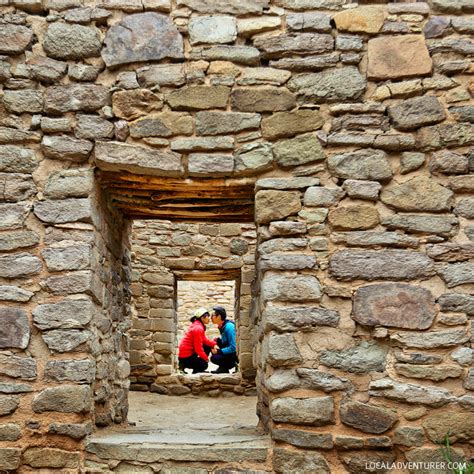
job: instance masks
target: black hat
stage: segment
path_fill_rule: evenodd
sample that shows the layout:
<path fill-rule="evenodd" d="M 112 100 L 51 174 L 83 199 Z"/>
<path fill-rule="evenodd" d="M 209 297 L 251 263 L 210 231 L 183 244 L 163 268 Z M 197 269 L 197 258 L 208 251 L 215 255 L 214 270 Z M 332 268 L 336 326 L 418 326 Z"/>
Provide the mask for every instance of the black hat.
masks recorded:
<path fill-rule="evenodd" d="M 214 309 L 213 310 L 216 314 L 220 315 L 222 320 L 225 320 L 227 316 L 226 311 L 222 306 L 216 306 L 212 308 Z"/>

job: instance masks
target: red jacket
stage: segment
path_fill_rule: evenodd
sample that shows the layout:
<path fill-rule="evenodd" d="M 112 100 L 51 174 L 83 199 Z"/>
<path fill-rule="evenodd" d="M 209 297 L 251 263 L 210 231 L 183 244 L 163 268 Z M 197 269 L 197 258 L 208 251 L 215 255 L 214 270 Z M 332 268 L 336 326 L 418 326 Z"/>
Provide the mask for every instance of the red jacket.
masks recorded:
<path fill-rule="evenodd" d="M 178 358 L 186 358 L 191 356 L 195 353 L 202 359 L 208 363 L 208 357 L 203 349 L 203 345 L 206 345 L 212 348 L 216 343 L 208 339 L 205 335 L 205 326 L 201 321 L 195 320 L 189 327 L 179 345 L 179 351 Z"/>

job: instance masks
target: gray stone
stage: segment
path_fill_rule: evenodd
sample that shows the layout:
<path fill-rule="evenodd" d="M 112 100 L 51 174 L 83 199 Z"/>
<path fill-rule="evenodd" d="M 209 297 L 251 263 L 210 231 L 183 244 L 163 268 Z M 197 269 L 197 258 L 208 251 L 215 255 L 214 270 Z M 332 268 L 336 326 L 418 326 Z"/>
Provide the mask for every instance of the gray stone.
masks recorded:
<path fill-rule="evenodd" d="M 61 353 L 66 352 L 71 352 L 79 348 L 83 344 L 90 341 L 92 335 L 89 331 L 77 330 L 79 329 L 65 330 L 60 329 L 56 330 L 51 330 L 42 334 L 43 339 L 50 350 Z"/>
<path fill-rule="evenodd" d="M 457 121 L 474 123 L 474 106 L 470 105 L 466 105 L 468 106 L 451 107 L 449 108 L 449 112 Z"/>
<path fill-rule="evenodd" d="M 276 369 L 271 376 L 265 379 L 265 385 L 267 389 L 271 392 L 276 393 L 292 389 L 300 385 L 300 380 L 296 373 L 294 369 Z"/>
<path fill-rule="evenodd" d="M 150 12 L 145 12 L 126 16 L 118 23 L 109 28 L 104 42 L 106 47 L 102 50 L 102 57 L 108 67 L 137 62 L 154 61 L 160 60 L 165 58 L 180 59 L 184 58 L 183 45 L 183 40 L 175 25 L 168 16 Z M 146 44 L 146 49 L 142 46 Z"/>
<path fill-rule="evenodd" d="M 180 86 L 186 83 L 185 67 L 181 64 L 160 64 L 158 65 L 148 65 L 138 69 L 137 74 L 138 83 L 143 87 L 150 88 L 156 86 Z"/>
<path fill-rule="evenodd" d="M 390 338 L 395 344 L 397 343 L 404 347 L 424 349 L 440 348 L 445 347 L 450 347 L 462 344 L 469 340 L 469 336 L 464 329 L 449 329 L 451 330 L 435 331 L 421 334 L 409 332 L 399 332 L 391 335 Z"/>
<path fill-rule="evenodd" d="M 260 53 L 258 49 L 250 46 L 234 45 L 231 46 L 227 45 L 215 45 L 217 46 L 205 47 L 196 47 L 191 50 L 190 55 L 190 60 L 219 61 L 226 61 L 243 64 L 251 66 L 258 66 L 260 63 Z"/>
<path fill-rule="evenodd" d="M 321 364 L 328 367 L 332 367 L 352 373 L 362 374 L 372 372 L 383 372 L 385 369 L 385 362 L 388 349 L 385 347 L 375 342 L 363 342 L 351 348 L 343 350 L 326 350 L 321 352 L 320 359 Z"/>
<path fill-rule="evenodd" d="M 292 334 L 270 334 L 268 341 L 268 351 L 267 358 L 269 363 L 274 367 L 281 367 L 290 366 L 301 363 L 303 360 Z"/>
<path fill-rule="evenodd" d="M 321 287 L 317 278 L 311 275 L 301 275 L 287 276 L 272 272 L 266 272 L 262 282 L 262 296 L 265 301 L 299 301 L 303 300 L 312 301 L 319 301 L 322 296 Z"/>
<path fill-rule="evenodd" d="M 50 412 L 50 411 L 66 413 L 88 413 L 91 408 L 91 390 L 89 386 L 62 385 L 61 387 L 47 388 L 34 397 L 32 404 L 33 411 L 36 413 Z"/>
<path fill-rule="evenodd" d="M 188 164 L 189 174 L 192 176 L 207 176 L 211 175 L 216 176 L 221 176 L 230 175 L 234 169 L 234 159 L 232 155 L 211 154 L 203 153 L 191 153 L 188 158 Z"/>
<path fill-rule="evenodd" d="M 263 272 L 269 270 L 283 270 L 281 271 L 297 270 L 312 269 L 317 267 L 316 257 L 312 255 L 297 254 L 285 255 L 286 254 L 271 253 L 273 254 L 261 256 L 259 269 Z"/>
<path fill-rule="evenodd" d="M 352 35 L 347 35 L 341 34 L 336 37 L 336 49 L 343 51 L 362 51 L 364 43 L 362 36 Z"/>
<path fill-rule="evenodd" d="M 400 229 L 410 233 L 415 233 L 438 234 L 442 236 L 453 236 L 457 231 L 459 222 L 456 216 L 412 214 L 397 214 L 382 220 L 382 224 L 390 229 Z"/>
<path fill-rule="evenodd" d="M 22 458 L 24 463 L 34 468 L 78 468 L 79 466 L 81 455 L 79 452 L 73 452 L 56 448 L 30 447 L 23 452 Z"/>
<path fill-rule="evenodd" d="M 443 358 L 441 356 L 423 353 L 417 352 L 409 352 L 395 351 L 394 354 L 397 361 L 407 363 L 405 364 L 422 365 L 437 364 L 442 362 Z"/>
<path fill-rule="evenodd" d="M 296 213 L 301 210 L 300 192 L 294 191 L 263 190 L 257 192 L 255 199 L 255 214 L 257 222 L 263 224 L 268 223 L 272 221 L 279 220 L 288 216 Z"/>
<path fill-rule="evenodd" d="M 191 18 L 188 25 L 188 31 L 191 45 L 201 43 L 230 43 L 234 41 L 237 35 L 237 22 L 235 18 L 231 16 L 223 16 L 218 15 L 214 16 L 201 16 Z"/>
<path fill-rule="evenodd" d="M 390 207 L 404 211 L 438 212 L 445 211 L 450 211 L 453 198 L 453 192 L 429 178 L 424 176 L 417 176 L 402 184 L 386 188 L 381 192 L 381 199 L 383 203 Z"/>
<path fill-rule="evenodd" d="M 237 85 L 247 86 L 254 85 L 271 85 L 280 86 L 287 82 L 287 81 L 291 76 L 291 72 L 270 67 L 259 67 L 253 68 L 249 67 L 244 69 L 242 74 L 237 81 Z"/>
<path fill-rule="evenodd" d="M 81 245 L 77 244 L 73 247 L 54 247 L 42 249 L 41 254 L 46 263 L 48 270 L 52 272 L 56 271 L 89 269 L 91 265 L 91 247 L 88 245 Z"/>
<path fill-rule="evenodd" d="M 468 193 L 474 192 L 474 175 L 467 175 L 463 176 L 459 176 L 451 177 L 449 181 L 449 188 L 455 192 L 470 192 Z"/>
<path fill-rule="evenodd" d="M 374 451 L 348 451 L 340 454 L 339 457 L 346 470 L 351 474 L 360 474 L 362 473 L 367 474 L 376 472 L 378 474 L 387 474 L 390 472 L 388 466 L 391 466 L 396 460 L 396 456 L 394 452 Z M 377 468 L 373 468 L 370 466 L 377 466 Z"/>
<path fill-rule="evenodd" d="M 471 366 L 474 361 L 474 350 L 467 347 L 459 347 L 450 354 L 451 359 L 455 360 L 459 364 L 467 367 Z"/>
<path fill-rule="evenodd" d="M 0 416 L 7 415 L 11 414 L 11 413 L 15 412 L 19 405 L 20 400 L 19 396 L 5 395 L 0 394 Z"/>
<path fill-rule="evenodd" d="M 301 135 L 291 139 L 283 140 L 279 141 L 273 145 L 273 151 L 276 161 L 281 167 L 285 168 L 297 166 L 317 161 L 321 161 L 325 159 L 325 154 L 318 139 L 313 134 L 308 134 L 306 135 Z"/>
<path fill-rule="evenodd" d="M 57 59 L 79 59 L 98 56 L 101 49 L 100 30 L 94 27 L 88 27 L 80 25 L 73 25 L 58 22 L 50 24 L 44 38 L 43 46 L 48 56 Z"/>
<path fill-rule="evenodd" d="M 331 16 L 325 13 L 309 12 L 304 12 L 302 13 L 289 13 L 286 17 L 286 23 L 289 30 L 298 31 L 306 31 L 304 30 L 323 32 L 331 32 L 331 27 L 330 22 Z"/>
<path fill-rule="evenodd" d="M 283 252 L 297 250 L 301 250 L 306 248 L 308 244 L 308 240 L 304 238 L 280 238 L 276 239 L 271 239 L 264 242 L 259 246 L 258 251 L 259 254 L 264 255 L 269 254 L 275 252 Z"/>
<path fill-rule="evenodd" d="M 297 368 L 296 372 L 300 380 L 301 387 L 313 390 L 321 390 L 327 393 L 332 391 L 347 390 L 351 388 L 352 386 L 351 382 L 347 379 L 335 376 L 327 372 L 309 368 Z"/>
<path fill-rule="evenodd" d="M 114 127 L 112 123 L 100 117 L 92 115 L 79 115 L 77 119 L 77 124 L 75 129 L 75 133 L 78 138 L 93 140 L 103 138 L 112 138 L 114 133 Z"/>
<path fill-rule="evenodd" d="M 19 173 L 31 173 L 37 168 L 39 161 L 35 155 L 34 151 L 26 148 L 8 145 L 2 145 L 0 148 L 0 172 Z"/>
<path fill-rule="evenodd" d="M 460 199 L 456 204 L 455 208 L 454 209 L 454 213 L 459 216 L 465 217 L 467 219 L 474 219 L 474 198 L 463 198 L 465 199 Z"/>
<path fill-rule="evenodd" d="M 0 353 L 0 375 L 6 375 L 13 378 L 18 378 L 22 380 L 35 380 L 37 376 L 36 361 L 30 357 L 21 357 L 8 353 Z"/>
<path fill-rule="evenodd" d="M 331 433 L 315 433 L 310 431 L 295 429 L 274 429 L 272 432 L 272 439 L 285 442 L 301 448 L 318 449 L 332 449 L 334 445 Z"/>
<path fill-rule="evenodd" d="M 443 365 L 435 366 L 425 365 L 421 366 L 406 364 L 395 364 L 394 367 L 397 374 L 410 378 L 415 378 L 431 380 L 437 382 L 443 381 L 449 378 L 458 378 L 462 375 L 463 371 L 461 367 L 454 365 Z"/>
<path fill-rule="evenodd" d="M 299 189 L 303 189 L 311 186 L 315 186 L 319 184 L 319 179 L 310 177 L 296 177 L 294 178 L 262 178 L 257 181 L 255 185 L 255 190 L 266 189 L 276 189 L 280 190 Z M 282 221 L 273 223 L 270 225 L 286 226 L 287 229 L 289 225 L 292 229 L 301 228 L 304 223 L 300 222 Z M 294 233 L 302 233 L 301 231 Z"/>
<path fill-rule="evenodd" d="M 92 424 L 89 422 L 81 424 L 77 423 L 53 423 L 48 426 L 48 433 L 60 435 L 65 436 L 78 440 L 82 439 L 86 436 L 92 433 Z"/>
<path fill-rule="evenodd" d="M 396 429 L 394 433 L 394 444 L 411 447 L 412 446 L 423 446 L 425 439 L 424 433 L 422 428 L 409 426 L 403 426 Z"/>
<path fill-rule="evenodd" d="M 427 125 L 431 125 L 442 121 L 446 118 L 446 114 L 442 105 L 435 96 L 424 96 L 405 100 L 401 104 L 389 106 L 387 110 L 390 118 L 395 128 L 402 130 L 412 130 Z"/>
<path fill-rule="evenodd" d="M 37 193 L 37 189 L 31 175 L 12 173 L 0 173 L 0 201 L 3 200 L 12 202 L 23 201 L 28 199 Z"/>
<path fill-rule="evenodd" d="M 349 246 L 361 247 L 372 246 L 376 245 L 386 247 L 405 247 L 416 248 L 420 244 L 418 239 L 395 232 L 360 231 L 353 231 L 351 232 L 335 232 L 331 233 L 331 240 L 336 243 L 343 243 Z"/>
<path fill-rule="evenodd" d="M 200 13 L 214 14 L 219 13 L 230 14 L 240 16 L 250 14 L 262 14 L 264 8 L 268 7 L 269 3 L 269 0 L 243 0 L 238 3 L 230 3 L 225 0 L 178 0 L 177 6 L 184 6 L 190 8 L 190 9 Z"/>
<path fill-rule="evenodd" d="M 29 52 L 26 52 L 26 62 L 31 78 L 46 84 L 51 84 L 59 80 L 63 76 L 64 76 L 67 70 L 67 63 L 59 61 L 49 58 L 33 54 Z"/>
<path fill-rule="evenodd" d="M 267 59 L 272 58 L 286 56 L 310 54 L 318 54 L 333 51 L 334 47 L 334 40 L 332 36 L 328 34 L 304 33 L 299 33 L 298 35 L 286 34 L 281 34 L 277 36 L 265 36 L 257 37 L 254 42 L 255 47 L 262 51 L 262 56 Z"/>
<path fill-rule="evenodd" d="M 260 114 L 252 113 L 226 112 L 198 112 L 196 115 L 196 129 L 198 134 L 203 135 L 216 135 L 240 132 L 240 131 L 256 129 L 259 127 L 261 118 Z"/>
<path fill-rule="evenodd" d="M 60 382 L 69 381 L 73 382 L 92 383 L 95 377 L 95 363 L 90 360 L 87 359 L 83 360 L 66 360 L 48 361 L 45 370 L 45 379 Z"/>
<path fill-rule="evenodd" d="M 94 181 L 93 171 L 88 169 L 72 169 L 70 170 L 64 170 L 54 173 L 49 176 L 45 186 L 44 193 L 45 197 L 49 199 L 65 199 L 73 197 L 87 197 L 92 192 Z"/>
<path fill-rule="evenodd" d="M 376 381 L 370 382 L 369 389 L 369 396 L 382 397 L 401 402 L 425 405 L 435 407 L 440 407 L 456 399 L 447 389 L 434 387 L 430 386 L 400 383 L 388 378 L 384 378 Z"/>
<path fill-rule="evenodd" d="M 86 293 L 94 296 L 99 300 L 101 294 L 94 274 L 90 271 L 77 271 L 62 274 L 57 276 L 51 276 L 45 279 L 42 283 L 47 292 L 57 295 L 65 295 L 81 293 Z"/>
<path fill-rule="evenodd" d="M 0 425 L 0 441 L 17 441 L 21 436 L 21 427 L 17 424 L 9 423 Z M 0 468 L 2 468 L 2 461 L 0 461 Z"/>
<path fill-rule="evenodd" d="M 332 155 L 328 159 L 328 168 L 332 175 L 341 178 L 381 181 L 391 180 L 393 173 L 389 162 L 385 152 L 380 150 L 369 150 L 360 150 Z"/>
<path fill-rule="evenodd" d="M 46 113 L 57 114 L 62 114 L 66 112 L 82 111 L 89 112 L 94 112 L 109 104 L 110 100 L 108 88 L 102 85 L 90 84 L 70 84 L 64 85 L 52 86 L 46 89 L 45 96 L 45 103 L 44 107 Z"/>
<path fill-rule="evenodd" d="M 70 64 L 68 68 L 68 74 L 70 78 L 76 81 L 87 82 L 94 82 L 97 78 L 101 70 L 101 66 L 95 66 L 84 64 Z"/>
<path fill-rule="evenodd" d="M 2 215 L 2 220 L 0 223 L 0 229 L 3 230 L 17 229 L 23 227 L 26 219 L 29 214 L 31 208 L 29 204 L 25 203 L 13 204 L 6 204 L 0 203 L 0 211 Z M 3 243 L 4 242 L 3 246 L 9 247 L 7 236 L 2 239 Z"/>
<path fill-rule="evenodd" d="M 474 244 L 470 243 L 466 244 L 448 243 L 442 243 L 438 244 L 427 244 L 426 249 L 427 255 L 435 260 L 447 262 L 462 262 L 474 258 Z"/>
<path fill-rule="evenodd" d="M 292 109 L 296 104 L 296 96 L 283 87 L 277 87 L 267 86 L 259 88 L 237 88 L 232 91 L 231 98 L 231 105 L 233 109 L 243 112 L 267 112 L 282 111 Z"/>
<path fill-rule="evenodd" d="M 315 71 L 335 66 L 338 62 L 340 58 L 339 53 L 329 53 L 331 54 L 326 54 L 314 56 L 294 57 L 286 57 L 286 58 L 270 60 L 269 64 L 271 67 L 281 69 L 298 72 Z"/>
<path fill-rule="evenodd" d="M 30 300 L 34 294 L 33 292 L 25 290 L 16 286 L 8 285 L 0 285 L 0 301 L 7 301 L 26 302 Z"/>
<path fill-rule="evenodd" d="M 360 324 L 370 326 L 380 326 L 397 327 L 420 330 L 429 328 L 432 324 L 436 314 L 434 297 L 429 290 L 408 284 L 398 283 L 381 283 L 358 288 L 354 295 L 352 312 L 351 317 Z"/>
<path fill-rule="evenodd" d="M 469 160 L 465 155 L 447 150 L 443 150 L 433 154 L 429 164 L 429 166 L 431 173 L 452 174 L 466 174 L 469 170 Z"/>
<path fill-rule="evenodd" d="M 472 295 L 460 293 L 447 293 L 441 295 L 437 301 L 442 311 L 457 312 L 461 312 L 465 313 L 470 316 L 474 316 L 474 296 Z"/>
<path fill-rule="evenodd" d="M 222 150 L 234 150 L 234 138 L 225 136 L 223 137 L 210 137 L 180 138 L 176 139 L 171 142 L 171 150 L 181 152 L 211 151 Z"/>
<path fill-rule="evenodd" d="M 319 110 L 303 109 L 299 109 L 291 112 L 279 112 L 267 117 L 262 120 L 262 133 L 265 138 L 271 140 L 279 138 L 292 137 L 299 134 L 316 130 L 322 127 L 324 120 Z M 307 143 L 305 138 L 301 144 L 300 142 L 300 146 Z M 295 145 L 297 141 L 292 143 Z"/>
<path fill-rule="evenodd" d="M 21 309 L 2 306 L 4 307 L 0 307 L 0 348 L 16 348 L 25 349 L 28 345 L 30 337 L 30 330 L 28 317 L 26 312 Z"/>
<path fill-rule="evenodd" d="M 465 284 L 474 283 L 474 264 L 467 262 L 463 262 L 461 263 L 456 263 L 439 265 L 437 268 L 437 272 L 446 283 L 448 288 L 450 288 L 461 285 Z"/>
<path fill-rule="evenodd" d="M 33 392 L 33 388 L 30 384 L 18 383 L 6 383 L 0 382 L 0 393 L 12 394 Z"/>
<path fill-rule="evenodd" d="M 446 17 L 436 16 L 432 16 L 426 24 L 423 29 L 423 33 L 426 38 L 432 38 L 442 36 L 450 26 L 450 19 Z"/>
<path fill-rule="evenodd" d="M 395 280 L 399 280 L 426 279 L 434 275 L 435 271 L 433 261 L 425 255 L 405 250 L 342 250 L 334 253 L 330 260 L 330 272 L 336 279 L 346 281 L 358 279 L 362 279 L 370 281 L 378 279 Z"/>
<path fill-rule="evenodd" d="M 42 263 L 39 258 L 28 253 L 17 253 L 0 257 L 0 277 L 14 279 L 27 277 L 38 274 L 42 268 Z"/>
<path fill-rule="evenodd" d="M 343 188 L 347 193 L 350 198 L 357 199 L 361 199 L 375 201 L 378 199 L 379 193 L 382 187 L 380 183 L 372 181 L 358 180 L 349 179 L 344 181 Z"/>
<path fill-rule="evenodd" d="M 91 203 L 89 199 L 66 199 L 64 200 L 49 200 L 36 202 L 34 206 L 34 214 L 42 221 L 51 224 L 59 224 L 69 222 L 74 222 L 78 221 L 87 222 L 91 222 Z"/>
<path fill-rule="evenodd" d="M 334 424 L 334 399 L 330 396 L 324 397 L 302 398 L 301 399 L 288 397 L 278 398 L 272 400 L 270 408 L 271 416 L 274 422 L 289 423 L 316 426 L 322 426 L 330 424 Z"/>
<path fill-rule="evenodd" d="M 273 161 L 273 156 L 271 146 L 269 143 L 250 143 L 252 144 L 245 145 L 239 149 L 235 156 L 235 172 L 243 174 L 252 174 L 263 171 L 272 167 Z"/>
<path fill-rule="evenodd" d="M 89 298 L 83 298 L 81 299 L 64 299 L 57 303 L 38 305 L 33 311 L 33 318 L 34 324 L 42 330 L 59 329 L 79 329 L 87 326 L 93 317 L 95 312 L 95 306 Z"/>
<path fill-rule="evenodd" d="M 340 317 L 338 311 L 323 308 L 308 306 L 282 307 L 272 306 L 266 308 L 263 316 L 265 331 L 274 330 L 282 332 L 293 332 L 297 331 L 310 332 L 316 327 L 323 326 L 337 327 Z"/>
<path fill-rule="evenodd" d="M 361 75 L 356 67 L 352 66 L 343 66 L 345 67 L 329 69 L 318 73 L 299 74 L 288 81 L 288 88 L 295 93 L 305 101 L 320 103 L 336 102 L 341 101 L 356 100 L 360 98 L 364 92 L 366 87 L 366 81 Z"/>
<path fill-rule="evenodd" d="M 291 472 L 296 473 L 306 473 L 329 474 L 331 471 L 325 458 L 321 455 L 315 452 L 307 451 L 292 451 L 281 448 L 274 448 L 273 455 L 273 469 L 278 474 L 283 474 Z"/>
<path fill-rule="evenodd" d="M 184 134 L 189 136 L 192 132 L 192 119 L 190 115 L 171 112 L 165 112 L 161 114 L 138 119 L 130 124 L 130 135 L 134 138 L 159 137 L 169 137 L 175 135 L 179 135 Z"/>
<path fill-rule="evenodd" d="M 3 102 L 6 108 L 9 112 L 18 114 L 27 113 L 35 113 L 42 112 L 43 108 L 43 93 L 37 90 L 23 89 L 18 91 L 12 90 L 5 90 L 3 96 Z"/>
<path fill-rule="evenodd" d="M 58 160 L 62 160 L 76 162 L 83 162 L 87 160 L 92 150 L 93 145 L 90 141 L 78 139 L 66 136 L 44 136 L 41 145 L 41 149 L 45 157 Z"/>
<path fill-rule="evenodd" d="M 0 469 L 5 470 L 16 470 L 20 465 L 22 452 L 20 448 L 8 448 L 0 448 Z"/>
<path fill-rule="evenodd" d="M 121 170 L 133 173 L 158 175 L 161 176 L 179 176 L 183 171 L 181 160 L 181 156 L 177 153 L 154 150 L 135 145 L 130 145 L 117 142 L 97 142 L 95 150 L 95 161 L 98 167 L 105 170 L 116 171 Z"/>
<path fill-rule="evenodd" d="M 33 32 L 31 29 L 21 25 L 8 24 L 7 23 L 2 25 L 0 32 L 0 54 L 14 55 L 23 53 L 30 45 L 33 40 Z"/>
<path fill-rule="evenodd" d="M 424 153 L 414 152 L 403 152 L 400 162 L 400 174 L 406 174 L 412 171 L 419 169 L 423 165 L 425 161 L 425 157 Z"/>
<path fill-rule="evenodd" d="M 69 132 L 72 130 L 72 126 L 70 118 L 54 118 L 42 117 L 40 124 L 41 130 L 46 133 L 50 133 Z"/>
<path fill-rule="evenodd" d="M 343 400 L 340 407 L 340 418 L 343 424 L 347 425 L 367 433 L 380 434 L 390 429 L 395 424 L 398 419 L 397 414 L 384 408 L 356 401 L 348 400 Z"/>

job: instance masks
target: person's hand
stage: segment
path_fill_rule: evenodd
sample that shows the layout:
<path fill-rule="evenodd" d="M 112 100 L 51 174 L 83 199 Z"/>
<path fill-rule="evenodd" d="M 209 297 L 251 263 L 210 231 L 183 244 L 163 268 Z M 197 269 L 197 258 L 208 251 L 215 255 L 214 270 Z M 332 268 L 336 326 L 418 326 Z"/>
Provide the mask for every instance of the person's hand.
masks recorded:
<path fill-rule="evenodd" d="M 217 350 L 217 346 L 214 346 L 211 350 L 212 353 L 215 354 L 216 354 L 218 349 Z"/>

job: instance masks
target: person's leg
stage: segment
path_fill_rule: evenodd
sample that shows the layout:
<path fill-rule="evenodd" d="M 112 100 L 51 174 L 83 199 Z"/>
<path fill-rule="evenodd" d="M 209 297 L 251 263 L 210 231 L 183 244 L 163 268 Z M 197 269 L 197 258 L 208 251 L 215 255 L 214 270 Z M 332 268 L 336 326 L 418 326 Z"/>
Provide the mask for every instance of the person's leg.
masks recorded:
<path fill-rule="evenodd" d="M 211 361 L 216 365 L 218 365 L 218 369 L 213 373 L 229 373 L 230 370 L 235 367 L 236 359 L 236 355 L 234 354 L 227 355 L 223 354 L 216 354 L 211 357 Z"/>
<path fill-rule="evenodd" d="M 190 357 L 192 357 L 192 364 L 193 374 L 204 372 L 205 372 L 208 366 L 208 363 L 202 359 L 197 356 L 197 353 Z"/>

